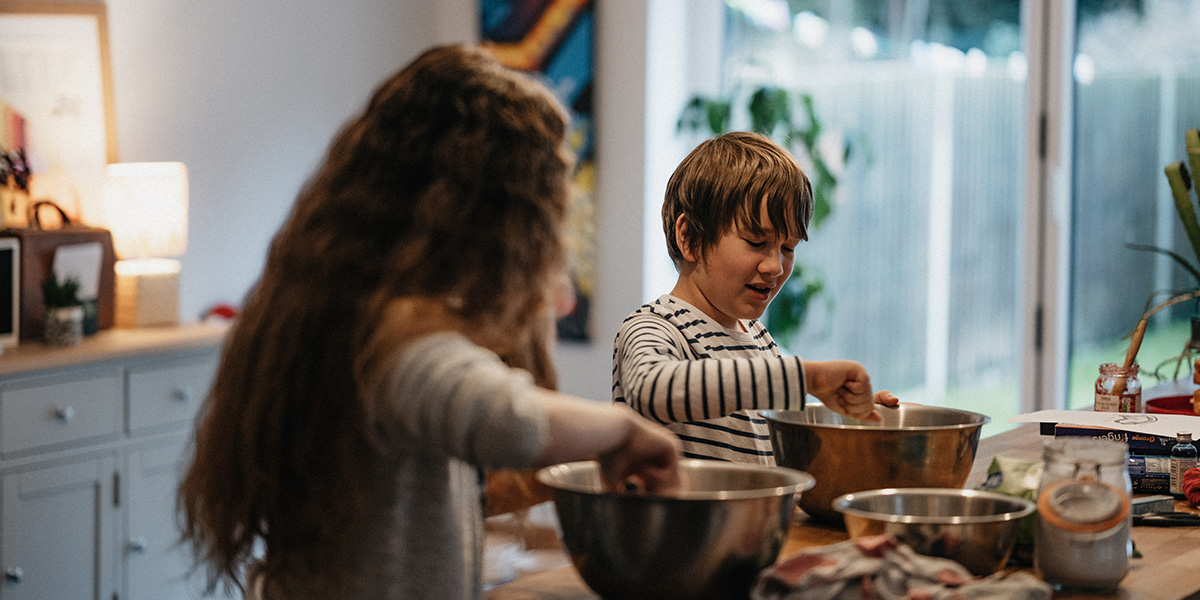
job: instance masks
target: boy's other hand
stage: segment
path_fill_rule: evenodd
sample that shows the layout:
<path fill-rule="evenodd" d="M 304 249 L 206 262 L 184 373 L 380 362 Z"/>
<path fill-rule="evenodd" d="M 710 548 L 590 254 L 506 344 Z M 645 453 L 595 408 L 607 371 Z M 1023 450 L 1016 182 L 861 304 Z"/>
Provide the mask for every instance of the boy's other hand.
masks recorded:
<path fill-rule="evenodd" d="M 848 360 L 834 360 L 832 361 L 804 361 L 804 368 L 808 392 L 819 399 L 827 408 L 850 417 L 868 421 L 879 421 L 883 418 L 875 408 L 876 402 L 893 407 L 899 401 L 896 396 L 885 390 L 873 395 L 867 370 L 859 362 Z"/>

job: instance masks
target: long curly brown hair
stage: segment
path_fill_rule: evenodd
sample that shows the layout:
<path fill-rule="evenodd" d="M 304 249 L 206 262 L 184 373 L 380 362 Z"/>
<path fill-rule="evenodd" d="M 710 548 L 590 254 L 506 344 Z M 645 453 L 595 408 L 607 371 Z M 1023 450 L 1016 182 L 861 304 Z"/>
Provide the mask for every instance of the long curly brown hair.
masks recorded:
<path fill-rule="evenodd" d="M 247 296 L 241 317 L 232 330 L 195 436 L 194 458 L 178 492 L 183 536 L 207 571 L 210 592 L 222 583 L 244 589 L 246 564 L 259 559 L 255 545 L 262 542 L 265 552 L 254 568 L 269 578 L 286 567 L 337 573 L 344 543 L 369 524 L 361 522 L 373 457 L 380 451 L 368 432 L 370 412 L 355 371 L 390 305 L 403 297 L 442 306 L 476 332 L 472 336 L 505 357 L 546 356 L 540 335 L 547 290 L 562 264 L 561 225 L 565 214 L 570 157 L 563 145 L 566 121 L 562 108 L 540 84 L 499 64 L 484 51 L 459 45 L 429 49 L 375 90 L 363 113 L 348 123 L 335 138 L 322 165 L 300 192 L 291 214 L 273 240 L 262 276 Z"/>

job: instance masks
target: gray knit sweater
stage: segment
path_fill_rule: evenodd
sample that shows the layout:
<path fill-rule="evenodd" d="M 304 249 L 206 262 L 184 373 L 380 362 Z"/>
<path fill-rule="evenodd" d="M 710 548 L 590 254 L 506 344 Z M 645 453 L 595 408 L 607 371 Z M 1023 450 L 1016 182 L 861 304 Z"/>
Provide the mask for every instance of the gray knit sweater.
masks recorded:
<path fill-rule="evenodd" d="M 532 380 L 526 372 L 506 367 L 497 356 L 455 333 L 441 333 L 424 337 L 397 354 L 390 376 L 373 386 L 380 411 L 384 411 L 382 438 L 397 441 L 395 451 L 363 460 L 379 460 L 386 476 L 375 479 L 371 532 L 355 546 L 354 572 L 340 578 L 338 598 L 361 600 L 438 599 L 472 599 L 481 597 L 483 539 L 480 467 L 529 468 L 546 444 L 546 423 Z M 281 585 L 291 598 L 306 598 L 303 591 L 315 587 L 305 578 L 322 576 L 296 574 Z"/>

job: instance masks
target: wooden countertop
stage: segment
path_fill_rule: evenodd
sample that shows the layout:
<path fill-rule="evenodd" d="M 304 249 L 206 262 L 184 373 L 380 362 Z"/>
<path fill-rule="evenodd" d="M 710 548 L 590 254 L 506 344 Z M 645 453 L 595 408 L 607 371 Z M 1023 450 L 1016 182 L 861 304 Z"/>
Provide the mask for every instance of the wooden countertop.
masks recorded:
<path fill-rule="evenodd" d="M 1132 529 L 1132 538 L 1142 557 L 1132 560 L 1130 570 L 1117 593 L 1108 595 L 1082 594 L 1058 592 L 1053 596 L 1057 600 L 1079 600 L 1097 598 L 1127 600 L 1178 600 L 1200 593 L 1200 527 L 1140 527 Z M 487 600 L 596 600 L 600 597 L 590 590 L 570 565 L 524 574 L 510 582 L 487 591 L 484 596 Z M 966 487 L 973 488 L 982 482 L 993 457 L 1000 454 L 1024 459 L 1041 460 L 1043 439 L 1036 424 L 1029 424 L 980 441 L 972 471 Z M 803 549 L 830 544 L 849 539 L 843 529 L 811 522 L 802 514 L 790 529 L 788 538 L 780 555 L 780 561 L 785 560 Z M 1184 501 L 1176 501 L 1176 510 L 1194 512 Z"/>

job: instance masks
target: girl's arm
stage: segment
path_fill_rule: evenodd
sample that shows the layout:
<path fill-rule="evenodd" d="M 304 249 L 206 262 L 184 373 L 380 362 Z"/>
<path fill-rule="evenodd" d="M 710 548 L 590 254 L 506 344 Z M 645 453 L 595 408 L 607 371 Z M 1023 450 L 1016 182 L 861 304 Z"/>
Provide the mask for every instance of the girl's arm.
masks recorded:
<path fill-rule="evenodd" d="M 677 463 L 681 453 L 678 438 L 660 426 L 646 421 L 622 407 L 565 396 L 534 385 L 528 373 L 505 366 L 495 354 L 476 345 L 459 333 L 445 332 L 423 336 L 390 352 L 391 360 L 381 361 L 376 369 L 365 374 L 361 390 L 371 400 L 366 403 L 369 438 L 383 451 L 408 447 L 409 451 L 454 456 L 474 465 L 496 468 L 524 468 L 574 460 L 594 459 L 600 461 L 606 485 L 616 487 L 630 477 L 641 480 L 648 491 L 668 491 L 678 485 Z"/>
<path fill-rule="evenodd" d="M 681 452 L 679 439 L 664 428 L 638 416 L 625 407 L 589 401 L 542 390 L 544 413 L 548 422 L 547 441 L 535 465 L 540 466 L 569 461 L 594 459 L 600 461 L 603 481 L 607 489 L 620 490 L 625 482 L 632 478 L 649 492 L 671 491 L 679 486 L 679 476 L 676 468 Z"/>

